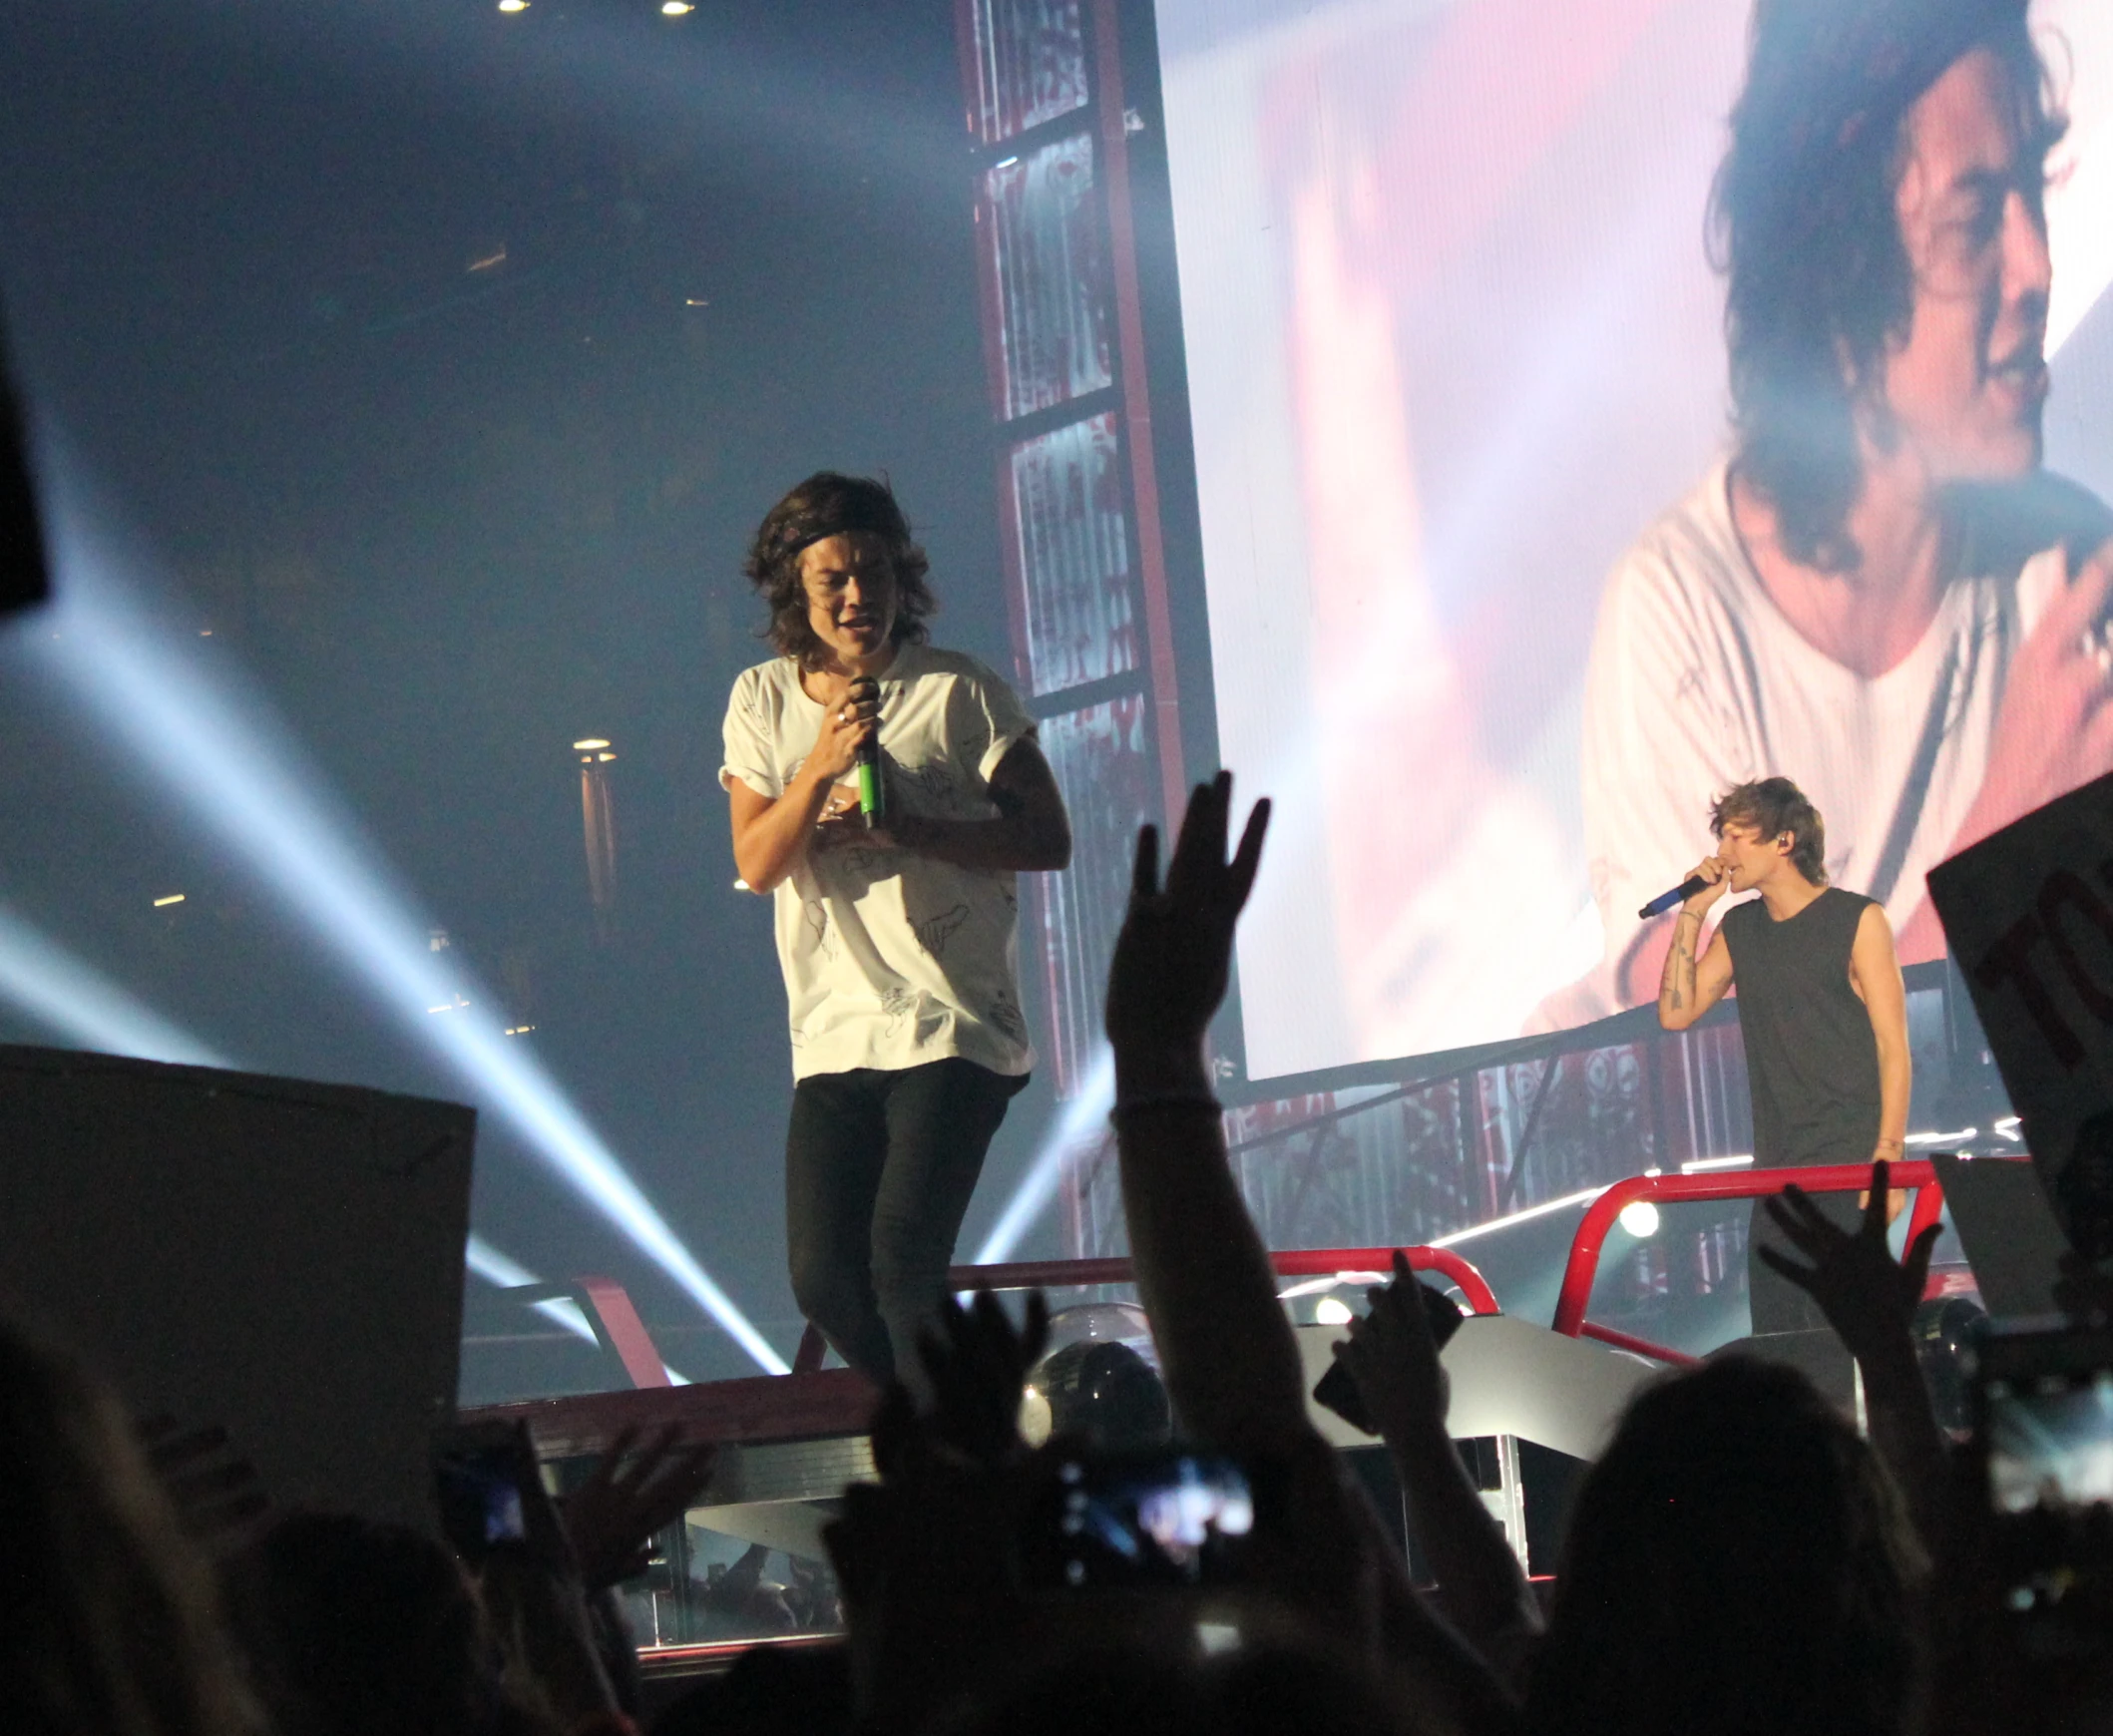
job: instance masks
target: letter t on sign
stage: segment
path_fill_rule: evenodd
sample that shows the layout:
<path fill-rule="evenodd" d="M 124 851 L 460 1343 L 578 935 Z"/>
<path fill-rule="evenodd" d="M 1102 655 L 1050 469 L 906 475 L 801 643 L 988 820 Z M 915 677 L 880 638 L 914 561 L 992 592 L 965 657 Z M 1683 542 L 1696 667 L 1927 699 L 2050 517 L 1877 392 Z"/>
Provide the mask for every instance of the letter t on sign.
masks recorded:
<path fill-rule="evenodd" d="M 1981 987 L 1993 991 L 2012 986 L 2038 1030 L 2064 1068 L 2072 1070 L 2084 1060 L 2085 1048 L 2064 1018 L 2033 967 L 2029 954 L 2045 935 L 2037 918 L 2029 913 L 2019 918 L 1973 965 L 1973 977 Z"/>

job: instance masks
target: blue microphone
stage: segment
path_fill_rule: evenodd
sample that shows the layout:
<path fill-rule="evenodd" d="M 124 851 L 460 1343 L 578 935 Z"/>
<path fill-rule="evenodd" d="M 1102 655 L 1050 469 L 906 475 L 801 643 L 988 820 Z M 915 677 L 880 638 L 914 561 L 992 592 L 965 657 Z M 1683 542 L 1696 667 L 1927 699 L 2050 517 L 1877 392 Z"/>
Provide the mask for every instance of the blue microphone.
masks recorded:
<path fill-rule="evenodd" d="M 1691 876 L 1678 886 L 1659 895 L 1642 906 L 1638 913 L 1639 919 L 1648 920 L 1683 903 L 1690 897 L 1713 883 L 1700 876 Z"/>

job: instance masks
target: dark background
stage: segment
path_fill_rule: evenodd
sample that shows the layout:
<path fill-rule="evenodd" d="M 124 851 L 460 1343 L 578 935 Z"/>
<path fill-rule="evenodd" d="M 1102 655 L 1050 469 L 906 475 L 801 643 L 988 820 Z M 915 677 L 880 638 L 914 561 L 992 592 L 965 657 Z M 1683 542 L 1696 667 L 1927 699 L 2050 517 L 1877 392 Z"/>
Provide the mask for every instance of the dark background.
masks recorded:
<path fill-rule="evenodd" d="M 164 7 L 82 0 L 64 8 L 9 8 L 0 30 L 0 285 L 48 467 L 63 462 L 149 552 L 171 651 L 260 687 L 257 728 L 297 742 L 530 1043 L 706 1267 L 788 1356 L 798 1328 L 782 1268 L 780 1149 L 790 1071 L 768 902 L 732 890 L 718 724 L 734 673 L 765 655 L 739 561 L 752 526 L 789 483 L 820 466 L 890 474 L 932 556 L 940 638 L 1011 673 L 972 246 L 970 167 L 951 3 L 706 0 L 672 20 L 651 0 L 541 0 L 514 16 L 483 0 L 342 0 L 324 7 L 200 0 Z M 213 1048 L 255 1070 L 459 1097 L 465 1093 L 177 804 L 146 784 L 35 679 L 0 679 L 0 899 Z M 671 1363 L 696 1376 L 754 1372 L 744 1354 L 486 1115 L 475 1222 L 496 1245 L 548 1277 L 605 1269 L 632 1287 Z M 599 944 L 588 901 L 574 738 L 612 738 L 620 829 L 620 932 Z M 465 1389 L 607 1384 L 585 1349 L 562 1342 L 472 1354 Z M 1046 1083 L 1016 1102 L 964 1235 L 965 1254 L 1000 1208 L 1050 1116 Z M 28 617 L 0 654 L 19 669 L 51 620 Z M 51 1041 L 47 1030 L 0 1006 L 0 1041 Z"/>

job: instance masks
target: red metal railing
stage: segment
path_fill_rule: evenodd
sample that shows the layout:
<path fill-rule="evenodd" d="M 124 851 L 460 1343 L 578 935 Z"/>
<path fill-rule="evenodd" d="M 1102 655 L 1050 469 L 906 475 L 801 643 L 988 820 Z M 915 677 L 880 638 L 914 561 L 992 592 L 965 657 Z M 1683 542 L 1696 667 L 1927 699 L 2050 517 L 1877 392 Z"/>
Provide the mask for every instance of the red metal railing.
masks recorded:
<path fill-rule="evenodd" d="M 765 1377 L 526 1402 L 465 1414 L 522 1418 L 535 1428 L 540 1452 L 553 1459 L 604 1451 L 626 1428 L 675 1423 L 687 1439 L 757 1443 L 861 1432 L 876 1395 L 863 1378 L 848 1370 L 819 1372 L 823 1340 L 810 1327 L 794 1362 L 795 1382 Z M 1741 1170 L 1631 1177 L 1613 1184 L 1586 1209 L 1571 1246 L 1553 1322 L 1554 1330 L 1680 1366 L 1696 1358 L 1590 1321 L 1584 1318 L 1607 1232 L 1623 1207 L 1639 1198 L 1661 1203 L 1750 1198 L 1779 1192 L 1791 1182 L 1813 1192 L 1860 1191 L 1870 1183 L 1868 1164 L 1790 1169 Z M 955 1289 L 1056 1288 L 1134 1282 L 1134 1264 L 1125 1258 L 1029 1262 L 951 1269 L 948 1282 Z M 1392 1247 L 1289 1250 L 1268 1256 L 1278 1275 L 1295 1276 L 1390 1270 Z M 1412 1269 L 1442 1273 L 1460 1287 L 1474 1312 L 1497 1313 L 1496 1299 L 1474 1264 L 1449 1248 L 1409 1248 Z M 1943 1201 L 1927 1160 L 1905 1160 L 1893 1165 L 1893 1184 L 1917 1190 L 1909 1222 L 1910 1237 L 1935 1220 Z"/>
<path fill-rule="evenodd" d="M 1656 1204 L 1759 1197 L 1777 1194 L 1793 1183 L 1808 1193 L 1862 1191 L 1870 1185 L 1872 1170 L 1868 1163 L 1631 1176 L 1610 1186 L 1587 1209 L 1572 1242 L 1552 1323 L 1553 1331 L 1570 1336 L 1584 1336 L 1669 1363 L 1692 1365 L 1693 1357 L 1586 1321 L 1585 1316 L 1607 1232 L 1626 1206 L 1641 1199 Z M 1937 1218 L 1943 1202 L 1931 1164 L 1925 1159 L 1903 1159 L 1891 1165 L 1891 1185 L 1916 1190 L 1908 1228 L 1909 1240 Z"/>
<path fill-rule="evenodd" d="M 1073 1287 L 1134 1282 L 1134 1263 L 1126 1257 L 1096 1259 L 1034 1261 L 997 1265 L 954 1267 L 948 1275 L 953 1290 Z M 1322 1276 L 1345 1272 L 1391 1273 L 1392 1246 L 1277 1251 L 1269 1254 L 1272 1269 L 1281 1277 Z M 1446 1248 L 1412 1247 L 1404 1249 L 1413 1271 L 1437 1271 L 1459 1286 L 1474 1313 L 1498 1313 L 1496 1300 L 1479 1271 L 1468 1259 Z"/>

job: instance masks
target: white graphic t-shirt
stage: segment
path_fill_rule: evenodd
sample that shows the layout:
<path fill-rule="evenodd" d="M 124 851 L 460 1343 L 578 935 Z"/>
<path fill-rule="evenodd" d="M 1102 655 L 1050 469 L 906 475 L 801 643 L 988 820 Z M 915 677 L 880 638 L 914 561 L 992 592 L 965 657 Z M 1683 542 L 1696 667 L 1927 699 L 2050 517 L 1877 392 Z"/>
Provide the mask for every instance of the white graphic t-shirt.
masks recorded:
<path fill-rule="evenodd" d="M 1599 615 L 1584 696 L 1582 791 L 1589 869 L 1605 935 L 1604 1012 L 1618 1006 L 1618 970 L 1639 936 L 1638 906 L 1675 883 L 1712 847 L 1707 820 L 1711 801 L 1733 784 L 1779 774 L 1797 782 L 1824 818 L 1829 880 L 1881 902 L 1897 933 L 1925 897 L 1924 875 L 1947 854 L 1983 781 L 2006 677 L 2019 646 L 2065 579 L 2059 547 L 1950 584 L 1918 645 L 1895 668 L 1869 678 L 1839 663 L 1808 642 L 1768 598 L 1735 530 L 1723 463 L 1625 555 L 1610 577 Z"/>
<path fill-rule="evenodd" d="M 787 992 L 794 1079 L 861 1068 L 897 1070 L 959 1056 L 1007 1076 L 1025 1075 L 1035 1065 L 1017 986 L 1017 875 L 950 865 L 898 848 L 867 848 L 854 843 L 809 852 L 774 892 L 776 939 Z M 901 812 L 956 821 L 995 818 L 988 780 L 1009 749 L 1037 728 L 1007 683 L 973 656 L 905 644 L 880 677 L 880 735 L 888 802 Z M 823 707 L 803 690 L 794 659 L 781 656 L 743 671 L 734 685 L 724 722 L 723 786 L 737 779 L 765 798 L 781 796 L 818 738 Z"/>

